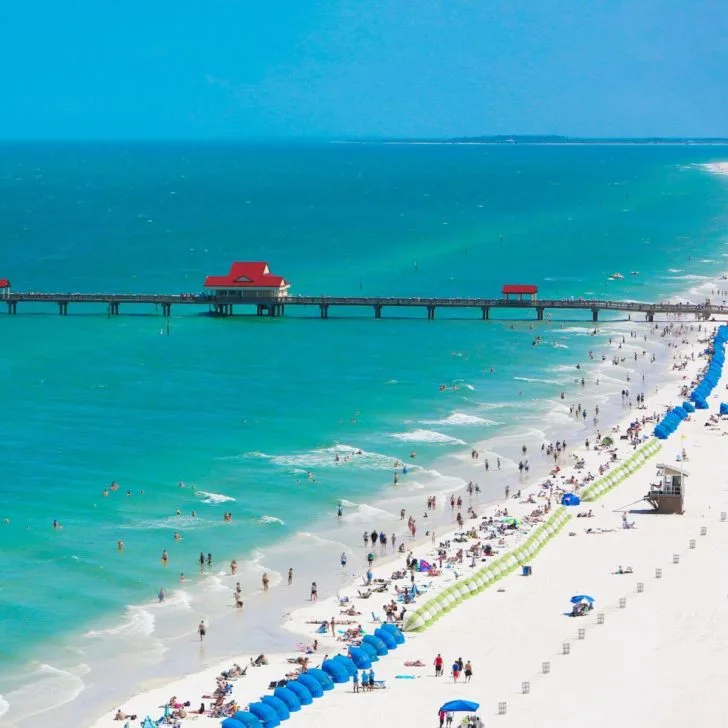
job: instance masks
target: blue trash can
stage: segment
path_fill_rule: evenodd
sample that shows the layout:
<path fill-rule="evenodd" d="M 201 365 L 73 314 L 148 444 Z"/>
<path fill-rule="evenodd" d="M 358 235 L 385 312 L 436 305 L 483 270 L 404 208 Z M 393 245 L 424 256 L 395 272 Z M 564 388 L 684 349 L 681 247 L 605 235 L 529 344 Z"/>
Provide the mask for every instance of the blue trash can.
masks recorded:
<path fill-rule="evenodd" d="M 523 565 L 522 568 L 522 575 L 525 576 L 530 576 L 532 573 L 532 567 L 529 565 Z"/>

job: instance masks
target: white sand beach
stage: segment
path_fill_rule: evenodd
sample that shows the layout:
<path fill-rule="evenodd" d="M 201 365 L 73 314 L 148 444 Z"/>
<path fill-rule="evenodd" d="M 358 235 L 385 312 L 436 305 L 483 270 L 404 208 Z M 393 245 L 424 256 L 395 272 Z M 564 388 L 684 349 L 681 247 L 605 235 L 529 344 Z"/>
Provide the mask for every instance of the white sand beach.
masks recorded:
<path fill-rule="evenodd" d="M 479 715 L 484 722 L 523 728 L 537 725 L 590 726 L 677 726 L 718 721 L 724 713 L 720 692 L 728 634 L 728 590 L 722 580 L 722 559 L 728 540 L 728 522 L 721 519 L 728 509 L 728 480 L 720 467 L 728 420 L 712 423 L 722 399 L 728 399 L 725 374 L 709 399 L 710 410 L 697 410 L 663 445 L 662 452 L 601 498 L 567 509 L 574 517 L 532 562 L 532 574 L 524 577 L 519 569 L 454 608 L 422 632 L 406 632 L 406 643 L 373 665 L 377 680 L 384 680 L 387 688 L 355 695 L 351 683 L 341 684 L 286 720 L 287 725 L 327 728 L 346 724 L 352 728 L 390 723 L 405 726 L 438 725 L 437 708 L 448 700 L 462 698 L 480 703 Z M 683 402 L 678 388 L 688 385 L 707 360 L 702 357 L 706 327 L 700 333 L 686 334 L 673 354 L 686 364 L 659 392 L 647 395 L 644 410 L 631 410 L 613 434 L 615 445 L 598 450 L 571 447 L 558 459 L 562 470 L 550 479 L 555 488 L 574 476 L 579 484 L 601 466 L 626 459 L 634 450 L 629 440 L 621 440 L 629 422 Z M 383 604 L 396 596 L 395 587 L 410 584 L 408 578 L 389 582 L 387 592 L 360 599 L 361 577 L 337 595 L 350 600 L 343 606 L 332 596 L 289 614 L 284 626 L 292 633 L 292 644 L 309 645 L 318 637 L 318 650 L 309 656 L 311 666 L 347 649 L 345 642 L 317 632 L 317 624 L 335 617 L 340 631 L 359 625 L 370 634 L 378 625 L 371 616 L 384 620 Z M 210 703 L 216 676 L 235 661 L 244 668 L 255 655 L 249 654 L 136 696 L 94 722 L 93 728 L 111 728 L 116 709 L 139 717 L 160 718 L 171 695 L 190 703 L 188 713 Z M 548 494 L 543 477 L 520 494 L 464 520 L 466 530 L 506 507 L 522 524 L 487 542 L 502 555 L 533 531 L 544 516 L 529 517 L 537 509 L 544 510 Z M 656 515 L 644 499 L 658 462 L 681 466 L 688 473 L 684 515 Z M 226 701 L 233 699 L 241 708 L 268 693 L 268 685 L 296 668 L 289 660 L 305 656 L 294 648 L 286 654 L 266 655 L 268 665 L 248 668 L 245 677 L 235 679 Z M 415 582 L 427 591 L 411 608 L 472 570 L 468 556 L 436 576 L 418 573 Z M 394 570 L 404 568 L 405 553 L 377 561 L 373 577 L 389 580 Z M 569 617 L 571 595 L 593 595 L 595 608 L 583 617 Z M 449 667 L 458 657 L 473 664 L 472 682 L 454 684 Z M 449 533 L 437 533 L 435 542 L 450 540 L 449 556 L 479 541 L 453 542 L 455 524 Z M 430 537 L 414 549 L 414 555 L 434 563 L 437 555 Z M 222 719 L 189 714 L 181 725 L 218 726 Z M 445 660 L 445 676 L 435 678 L 433 660 L 439 652 Z M 641 436 L 651 436 L 655 422 L 646 422 Z M 622 528 L 624 512 L 634 528 Z M 359 614 L 340 614 L 352 604 Z M 477 530 L 481 538 L 495 527 Z M 677 462 L 683 447 L 688 460 Z M 470 503 L 464 492 L 463 514 Z M 575 517 L 591 510 L 594 517 Z M 423 667 L 405 666 L 419 660 Z M 532 493 L 536 504 L 525 502 Z"/>

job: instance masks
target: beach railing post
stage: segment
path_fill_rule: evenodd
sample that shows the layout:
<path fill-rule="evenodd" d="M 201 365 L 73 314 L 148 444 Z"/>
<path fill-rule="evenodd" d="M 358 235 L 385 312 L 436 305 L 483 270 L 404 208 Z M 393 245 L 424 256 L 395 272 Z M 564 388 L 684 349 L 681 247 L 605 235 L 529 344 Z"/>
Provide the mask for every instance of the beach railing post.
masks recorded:
<path fill-rule="evenodd" d="M 625 608 L 626 606 L 626 598 L 623 597 L 619 599 L 619 608 Z"/>
<path fill-rule="evenodd" d="M 689 545 L 690 549 L 695 549 L 696 547 L 696 541 L 695 539 L 691 539 L 689 542 Z"/>
<path fill-rule="evenodd" d="M 569 655 L 570 653 L 570 643 L 566 642 L 562 644 L 562 655 Z"/>
<path fill-rule="evenodd" d="M 502 701 L 498 703 L 498 715 L 506 715 L 507 713 L 507 702 L 503 701 Z"/>
<path fill-rule="evenodd" d="M 604 624 L 605 619 L 605 615 L 603 612 L 599 612 L 597 616 L 597 624 L 601 625 Z"/>
<path fill-rule="evenodd" d="M 578 639 L 580 640 L 584 640 L 585 638 L 586 631 L 584 628 L 580 628 L 578 631 Z"/>
<path fill-rule="evenodd" d="M 543 662 L 542 663 L 542 674 L 549 674 L 551 670 L 551 665 L 550 661 L 545 661 Z"/>
<path fill-rule="evenodd" d="M 523 695 L 531 693 L 530 692 L 530 682 L 528 681 L 522 681 L 521 687 L 521 691 Z"/>
<path fill-rule="evenodd" d="M 678 564 L 680 559 L 680 558 L 679 554 L 674 553 L 673 555 L 672 562 L 674 564 Z"/>
<path fill-rule="evenodd" d="M 701 527 L 700 534 L 702 536 L 706 536 L 707 534 L 707 528 L 708 527 L 705 526 Z"/>
<path fill-rule="evenodd" d="M 655 571 L 655 578 L 658 579 L 662 578 L 662 569 L 660 568 L 656 568 Z"/>

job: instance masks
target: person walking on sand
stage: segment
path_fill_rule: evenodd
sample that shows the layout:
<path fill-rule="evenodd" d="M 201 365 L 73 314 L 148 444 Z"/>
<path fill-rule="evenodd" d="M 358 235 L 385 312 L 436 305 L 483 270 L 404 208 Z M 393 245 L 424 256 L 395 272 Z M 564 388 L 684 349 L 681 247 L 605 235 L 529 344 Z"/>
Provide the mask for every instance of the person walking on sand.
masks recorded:
<path fill-rule="evenodd" d="M 293 577 L 293 570 L 294 569 L 290 568 L 288 570 L 288 578 L 287 582 L 289 586 L 292 585 Z"/>
<path fill-rule="evenodd" d="M 206 627 L 204 621 L 205 620 L 201 620 L 198 626 L 198 631 L 200 639 L 200 641 L 203 641 L 206 634 Z"/>
<path fill-rule="evenodd" d="M 353 675 L 353 692 L 358 694 L 359 690 L 359 677 L 358 668 Z"/>
<path fill-rule="evenodd" d="M 267 572 L 263 574 L 262 579 L 263 590 L 268 592 L 269 586 L 269 578 Z"/>
<path fill-rule="evenodd" d="M 470 660 L 466 660 L 464 667 L 465 682 L 468 683 L 471 681 L 472 673 L 472 666 Z"/>
<path fill-rule="evenodd" d="M 438 714 L 440 728 L 443 728 L 446 716 L 445 712 L 441 709 Z"/>
<path fill-rule="evenodd" d="M 442 675 L 443 669 L 443 659 L 440 653 L 438 653 L 434 661 L 435 671 L 435 676 L 438 677 Z"/>
<path fill-rule="evenodd" d="M 312 601 L 317 601 L 317 585 L 315 581 L 311 583 L 310 600 Z"/>
<path fill-rule="evenodd" d="M 346 569 L 347 561 L 347 556 L 345 551 L 342 551 L 340 558 L 340 561 L 342 569 Z"/>
<path fill-rule="evenodd" d="M 446 724 L 447 728 L 451 727 L 453 723 L 453 713 L 451 712 L 447 712 L 446 717 Z"/>
<path fill-rule="evenodd" d="M 452 665 L 452 672 L 454 683 L 457 683 L 460 673 L 460 663 L 456 660 Z"/>
<path fill-rule="evenodd" d="M 336 636 L 335 625 L 336 627 L 335 617 L 332 617 L 330 623 L 331 632 L 333 637 L 335 638 Z"/>

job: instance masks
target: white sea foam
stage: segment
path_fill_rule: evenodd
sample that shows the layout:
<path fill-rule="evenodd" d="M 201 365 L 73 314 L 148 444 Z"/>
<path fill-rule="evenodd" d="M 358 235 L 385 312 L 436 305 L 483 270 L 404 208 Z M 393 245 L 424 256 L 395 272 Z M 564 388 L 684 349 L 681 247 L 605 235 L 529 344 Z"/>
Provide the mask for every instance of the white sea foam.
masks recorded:
<path fill-rule="evenodd" d="M 196 495 L 203 498 L 203 502 L 209 504 L 218 504 L 226 502 L 234 502 L 236 499 L 230 496 L 222 494 L 211 492 L 203 491 L 201 490 L 196 492 Z"/>
<path fill-rule="evenodd" d="M 710 163 L 705 163 L 698 166 L 714 174 L 723 175 L 728 175 L 728 162 L 714 162 Z"/>
<path fill-rule="evenodd" d="M 377 507 L 366 504 L 359 504 L 354 512 L 348 513 L 344 512 L 343 520 L 350 523 L 367 522 L 365 523 L 379 522 L 383 519 L 390 520 L 398 520 L 399 516 Z"/>
<path fill-rule="evenodd" d="M 5 715 L 8 711 L 9 707 L 10 707 L 8 702 L 4 699 L 2 695 L 0 695 L 0 718 Z"/>
<path fill-rule="evenodd" d="M 295 533 L 296 537 L 303 540 L 310 541 L 318 545 L 327 546 L 335 545 L 337 548 L 341 548 L 348 551 L 348 547 L 341 542 L 325 538 L 313 533 L 305 531 Z"/>
<path fill-rule="evenodd" d="M 353 446 L 342 444 L 338 444 L 334 446 L 295 454 L 270 456 L 263 454 L 256 454 L 255 457 L 265 457 L 278 466 L 290 469 L 300 468 L 304 472 L 315 469 L 339 467 L 353 467 L 366 470 L 391 470 L 393 463 L 397 458 L 394 456 L 365 451 Z"/>
<path fill-rule="evenodd" d="M 564 380 L 560 380 L 544 378 L 537 378 L 516 376 L 512 379 L 532 383 L 557 384 L 565 383 Z"/>
<path fill-rule="evenodd" d="M 463 413 L 456 411 L 444 418 L 437 420 L 423 420 L 421 424 L 430 425 L 449 425 L 453 426 L 464 425 L 480 425 L 491 426 L 501 424 L 493 420 Z"/>
<path fill-rule="evenodd" d="M 405 442 L 432 443 L 435 444 L 452 444 L 465 445 L 465 441 L 435 431 L 422 429 L 417 429 L 413 431 L 401 433 L 395 433 L 390 436 L 396 439 Z"/>
<path fill-rule="evenodd" d="M 3 704 L 7 706 L 1 716 L 14 705 L 12 716 L 16 719 L 27 718 L 57 708 L 75 699 L 85 689 L 85 684 L 79 674 L 87 674 L 88 666 L 80 665 L 73 669 L 63 670 L 47 664 L 40 664 L 27 684 L 20 688 L 9 693 L 0 704 L 0 712 Z"/>
<path fill-rule="evenodd" d="M 131 606 L 127 608 L 121 623 L 117 626 L 99 630 L 90 630 L 83 635 L 88 638 L 121 637 L 125 639 L 142 638 L 148 637 L 154 632 L 155 624 L 155 616 L 143 608 Z"/>
<path fill-rule="evenodd" d="M 285 522 L 281 519 L 277 517 L 268 515 L 263 515 L 258 519 L 258 523 L 263 524 L 274 524 L 285 525 Z"/>

